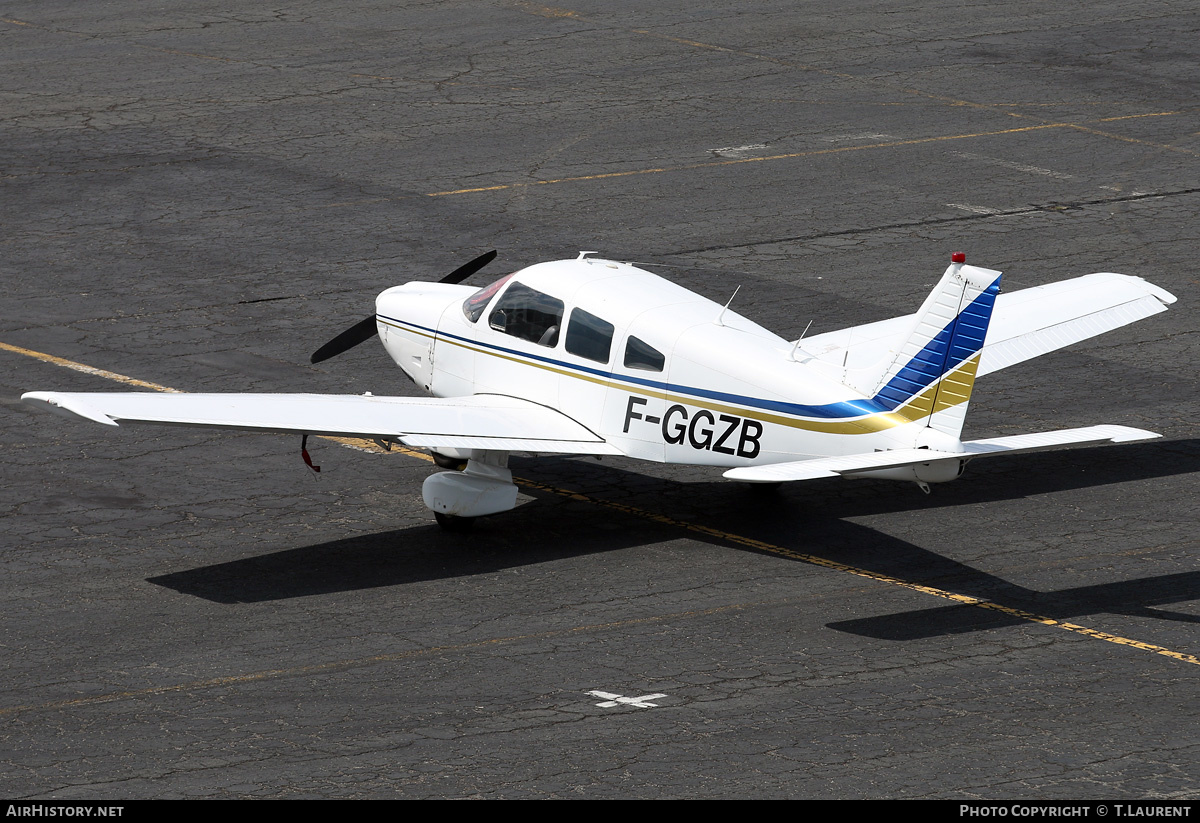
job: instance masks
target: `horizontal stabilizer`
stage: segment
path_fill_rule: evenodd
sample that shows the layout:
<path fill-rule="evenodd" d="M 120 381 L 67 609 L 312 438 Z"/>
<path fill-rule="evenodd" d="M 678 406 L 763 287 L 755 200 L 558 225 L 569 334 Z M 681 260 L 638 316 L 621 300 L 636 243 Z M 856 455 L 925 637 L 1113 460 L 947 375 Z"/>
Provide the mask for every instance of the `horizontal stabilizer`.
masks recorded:
<path fill-rule="evenodd" d="M 1064 446 L 1130 442 L 1158 438 L 1160 434 L 1136 428 L 1114 425 L 1098 425 L 1087 427 L 968 441 L 963 444 L 967 457 L 981 457 L 998 454 L 1013 454 L 1048 450 Z"/>
<path fill-rule="evenodd" d="M 1096 273 L 1046 285 L 1005 293 L 996 298 L 976 378 L 1123 326 L 1165 310 L 1176 298 L 1168 292 L 1138 277 L 1112 273 Z M 917 315 L 909 315 L 814 336 L 803 340 L 803 349 L 817 360 L 842 369 L 867 366 L 887 357 L 894 357 L 909 336 Z"/>
<path fill-rule="evenodd" d="M 899 449 L 834 457 L 818 458 L 792 462 L 732 469 L 723 473 L 726 478 L 756 483 L 772 483 L 833 477 L 865 471 L 893 468 L 931 462 L 942 459 L 963 458 L 963 454 L 922 449 Z"/>
<path fill-rule="evenodd" d="M 1003 310 L 988 336 L 977 376 L 982 376 L 1135 322 L 1163 311 L 1176 299 L 1173 295 L 1141 279 L 1115 274 L 1094 274 L 1067 281 L 1024 290 L 1001 296 Z"/>
<path fill-rule="evenodd" d="M 412 446 L 556 453 L 620 455 L 620 451 L 577 422 L 554 409 L 515 397 L 483 395 L 450 399 L 343 395 L 287 394 L 205 394 L 133 392 L 123 393 L 80 393 L 34 392 L 23 395 L 22 401 L 60 414 L 64 412 L 107 425 L 130 422 L 177 426 L 345 436 L 374 439 L 393 438 Z"/>
<path fill-rule="evenodd" d="M 1088 427 L 963 442 L 963 452 L 922 449 L 901 449 L 732 469 L 724 473 L 726 478 L 757 483 L 771 483 L 853 475 L 865 472 L 931 463 L 941 460 L 967 460 L 998 455 L 1034 452 L 1074 445 L 1098 444 L 1108 442 L 1118 443 L 1157 438 L 1159 434 L 1135 428 L 1112 425 L 1099 425 Z"/>

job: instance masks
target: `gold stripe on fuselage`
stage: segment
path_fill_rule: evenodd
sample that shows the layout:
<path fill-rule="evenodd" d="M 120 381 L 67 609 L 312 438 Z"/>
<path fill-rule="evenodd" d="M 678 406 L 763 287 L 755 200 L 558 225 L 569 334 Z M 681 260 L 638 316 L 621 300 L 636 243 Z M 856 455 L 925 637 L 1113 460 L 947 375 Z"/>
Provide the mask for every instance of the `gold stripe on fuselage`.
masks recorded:
<path fill-rule="evenodd" d="M 667 401 L 727 413 L 791 428 L 823 433 L 844 434 L 870 434 L 917 421 L 931 415 L 929 409 L 936 405 L 936 412 L 968 400 L 979 360 L 979 353 L 893 411 L 864 416 L 859 418 L 830 421 L 781 415 L 756 409 L 730 405 L 650 387 L 639 386 L 593 376 L 514 356 L 445 336 L 437 337 L 427 332 L 379 318 L 379 322 L 405 332 L 459 347 L 470 351 L 610 388 L 658 398 Z M 944 403 L 938 392 L 939 384 L 953 377 L 957 386 L 966 385 L 965 398 Z M 954 391 L 945 399 L 961 396 L 961 391 Z"/>

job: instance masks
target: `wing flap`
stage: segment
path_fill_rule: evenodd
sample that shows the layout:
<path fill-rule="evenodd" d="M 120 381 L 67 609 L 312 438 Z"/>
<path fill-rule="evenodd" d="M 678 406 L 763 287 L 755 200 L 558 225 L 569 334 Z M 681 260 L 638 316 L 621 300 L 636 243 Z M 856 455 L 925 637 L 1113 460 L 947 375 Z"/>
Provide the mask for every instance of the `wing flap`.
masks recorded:
<path fill-rule="evenodd" d="M 411 447 L 437 449 L 447 448 L 466 449 L 478 449 L 515 452 L 536 452 L 560 454 L 578 454 L 619 456 L 625 454 L 615 447 L 602 441 L 562 440 L 539 438 L 504 438 L 464 435 L 404 435 L 399 438 L 403 444 Z"/>
<path fill-rule="evenodd" d="M 595 454 L 621 454 L 596 434 L 559 411 L 521 399 L 496 395 L 481 395 L 459 398 L 428 398 L 286 394 L 106 393 L 31 392 L 21 398 L 32 405 L 110 425 L 132 423 L 374 438 L 396 438 L 411 445 Z"/>

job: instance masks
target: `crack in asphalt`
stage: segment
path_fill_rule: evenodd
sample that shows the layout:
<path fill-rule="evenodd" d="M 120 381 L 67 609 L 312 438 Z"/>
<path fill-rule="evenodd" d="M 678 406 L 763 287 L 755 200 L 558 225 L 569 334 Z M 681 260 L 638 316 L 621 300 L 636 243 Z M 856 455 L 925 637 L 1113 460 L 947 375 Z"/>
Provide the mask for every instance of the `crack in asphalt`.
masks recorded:
<path fill-rule="evenodd" d="M 867 227 L 859 227 L 809 234 L 748 241 L 743 243 L 711 245 L 662 253 L 665 257 L 784 243 L 806 242 L 833 237 L 870 233 L 890 230 L 994 219 L 1018 215 L 1042 212 L 1057 213 L 1091 206 L 1189 195 L 1200 193 L 1200 187 L 1064 202 L 1055 202 L 995 210 L 991 213 L 975 213 L 945 217 L 934 217 L 908 221 L 903 221 Z"/>

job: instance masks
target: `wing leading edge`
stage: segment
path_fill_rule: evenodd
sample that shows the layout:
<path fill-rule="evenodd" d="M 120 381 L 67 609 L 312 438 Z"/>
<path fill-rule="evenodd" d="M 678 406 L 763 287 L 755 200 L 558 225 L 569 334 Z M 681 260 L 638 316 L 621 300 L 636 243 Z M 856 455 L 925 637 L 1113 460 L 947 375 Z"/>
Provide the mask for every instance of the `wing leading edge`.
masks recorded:
<path fill-rule="evenodd" d="M 21 400 L 64 416 L 76 416 L 107 425 L 127 423 L 393 439 L 412 447 L 476 449 L 552 453 L 619 455 L 623 453 L 577 422 L 554 409 L 517 398 L 494 394 L 449 399 L 345 395 L 283 394 L 91 393 L 30 392 L 23 395 Z"/>

